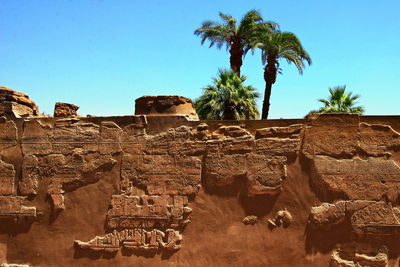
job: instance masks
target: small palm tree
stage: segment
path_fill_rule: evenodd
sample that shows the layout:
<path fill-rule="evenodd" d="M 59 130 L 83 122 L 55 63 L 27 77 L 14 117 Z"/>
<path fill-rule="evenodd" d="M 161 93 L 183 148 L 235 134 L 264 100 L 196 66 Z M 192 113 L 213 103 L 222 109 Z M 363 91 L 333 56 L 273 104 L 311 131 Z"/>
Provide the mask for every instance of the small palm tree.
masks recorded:
<path fill-rule="evenodd" d="M 254 87 L 242 85 L 247 78 L 244 76 L 238 76 L 233 70 L 219 70 L 219 78 L 213 78 L 213 85 L 209 85 L 204 88 L 204 91 L 202 96 L 196 100 L 194 104 L 197 112 L 201 120 L 234 120 L 257 119 L 259 115 L 255 99 L 259 97 L 259 95 Z"/>
<path fill-rule="evenodd" d="M 201 36 L 201 45 L 207 40 L 211 41 L 209 47 L 216 45 L 218 49 L 221 49 L 225 44 L 227 49 L 229 49 L 230 55 L 230 63 L 231 69 L 237 73 L 240 77 L 240 69 L 242 65 L 242 59 L 248 50 L 248 39 L 255 29 L 255 26 L 263 21 L 263 18 L 258 10 L 251 10 L 246 13 L 238 25 L 236 24 L 236 20 L 232 16 L 224 14 L 220 12 L 219 15 L 222 20 L 222 23 L 211 21 L 204 21 L 201 27 L 195 30 L 194 34 L 200 36 Z M 277 26 L 277 24 L 272 22 L 265 22 L 265 25 L 272 28 Z"/>
<path fill-rule="evenodd" d="M 312 111 L 309 113 L 356 113 L 362 115 L 365 111 L 362 106 L 354 106 L 357 104 L 357 100 L 361 97 L 358 95 L 353 95 L 352 92 L 346 93 L 346 85 L 334 87 L 329 89 L 330 96 L 326 99 L 319 99 L 318 101 L 324 104 L 324 107 L 322 107 L 317 111 Z"/>
<path fill-rule="evenodd" d="M 257 29 L 250 38 L 250 42 L 249 46 L 253 51 L 257 48 L 261 49 L 262 62 L 265 66 L 264 69 L 264 79 L 266 83 L 263 105 L 261 119 L 266 119 L 268 118 L 270 103 L 270 97 L 272 89 L 272 86 L 276 81 L 277 74 L 282 72 L 279 66 L 279 59 L 285 59 L 289 64 L 293 63 L 297 68 L 300 74 L 302 74 L 306 62 L 310 65 L 312 61 L 310 57 L 295 34 L 288 32 L 282 32 L 277 28 L 273 28 L 263 23 L 257 24 Z"/>

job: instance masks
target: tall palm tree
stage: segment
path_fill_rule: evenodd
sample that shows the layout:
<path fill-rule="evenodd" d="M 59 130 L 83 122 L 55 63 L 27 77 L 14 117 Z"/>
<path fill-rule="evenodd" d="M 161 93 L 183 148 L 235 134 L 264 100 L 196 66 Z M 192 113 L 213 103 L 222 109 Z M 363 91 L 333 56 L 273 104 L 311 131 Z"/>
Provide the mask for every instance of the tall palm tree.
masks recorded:
<path fill-rule="evenodd" d="M 201 37 L 201 45 L 207 40 L 211 41 L 209 47 L 215 46 L 220 50 L 225 44 L 227 49 L 229 49 L 230 55 L 230 68 L 240 76 L 240 69 L 242 65 L 242 59 L 245 55 L 247 50 L 249 36 L 252 34 L 257 24 L 262 22 L 263 18 L 258 10 L 249 10 L 244 16 L 237 26 L 235 18 L 229 15 L 224 14 L 220 12 L 219 15 L 222 20 L 222 23 L 207 20 L 203 22 L 201 27 L 195 30 L 194 34 Z M 277 27 L 277 24 L 272 22 L 265 22 L 265 27 L 269 28 Z"/>
<path fill-rule="evenodd" d="M 362 106 L 355 106 L 360 96 L 358 95 L 353 95 L 352 92 L 346 93 L 346 85 L 342 86 L 337 86 L 329 89 L 330 96 L 326 99 L 319 99 L 318 101 L 324 104 L 324 107 L 322 107 L 317 111 L 313 111 L 309 113 L 352 113 L 363 114 L 365 110 Z"/>
<path fill-rule="evenodd" d="M 288 32 L 283 32 L 276 28 L 272 28 L 268 25 L 263 23 L 257 24 L 257 29 L 250 38 L 250 42 L 249 47 L 251 47 L 254 53 L 255 48 L 261 48 L 262 63 L 265 65 L 264 70 L 264 79 L 266 83 L 261 119 L 267 119 L 269 114 L 270 100 L 272 86 L 276 81 L 277 74 L 282 72 L 279 66 L 279 59 L 285 59 L 289 64 L 293 63 L 297 68 L 301 75 L 305 66 L 305 61 L 309 66 L 312 62 L 310 57 L 295 34 Z"/>
<path fill-rule="evenodd" d="M 233 70 L 219 70 L 219 78 L 213 78 L 213 85 L 209 85 L 204 88 L 204 91 L 202 96 L 196 100 L 194 104 L 197 112 L 201 120 L 234 120 L 257 119 L 259 115 L 255 98 L 259 98 L 259 95 L 254 87 L 244 85 L 246 78 L 245 76 L 238 76 Z"/>

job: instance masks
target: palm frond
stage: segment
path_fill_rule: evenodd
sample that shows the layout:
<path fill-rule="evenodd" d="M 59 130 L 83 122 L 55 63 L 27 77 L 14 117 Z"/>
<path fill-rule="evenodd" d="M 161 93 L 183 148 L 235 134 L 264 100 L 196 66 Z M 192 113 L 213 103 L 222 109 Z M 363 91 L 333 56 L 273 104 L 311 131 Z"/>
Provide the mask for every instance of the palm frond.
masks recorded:
<path fill-rule="evenodd" d="M 200 119 L 204 120 L 227 119 L 229 114 L 227 113 L 233 113 L 233 118 L 229 118 L 238 120 L 249 119 L 254 119 L 258 118 L 259 114 L 255 99 L 259 97 L 259 94 L 255 88 L 251 86 L 245 86 L 243 83 L 247 80 L 246 76 L 239 76 L 231 70 L 226 70 L 220 69 L 218 73 L 218 78 L 213 78 L 213 84 L 203 88 L 203 95 L 195 100 L 195 107 Z"/>
<path fill-rule="evenodd" d="M 360 95 L 353 95 L 352 92 L 346 93 L 346 87 L 345 85 L 339 86 L 328 88 L 330 94 L 327 99 L 319 99 L 317 100 L 325 105 L 318 110 L 319 113 L 352 113 L 363 114 L 366 110 L 361 106 L 357 106 L 357 101 L 360 97 Z"/>

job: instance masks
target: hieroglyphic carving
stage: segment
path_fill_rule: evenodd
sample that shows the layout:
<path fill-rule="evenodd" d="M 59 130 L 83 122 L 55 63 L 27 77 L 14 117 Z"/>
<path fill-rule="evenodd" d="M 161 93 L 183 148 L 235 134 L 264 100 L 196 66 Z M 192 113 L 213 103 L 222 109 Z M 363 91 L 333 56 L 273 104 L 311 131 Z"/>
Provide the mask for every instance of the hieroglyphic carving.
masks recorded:
<path fill-rule="evenodd" d="M 32 218 L 36 217 L 36 208 L 34 207 L 23 206 L 26 199 L 26 197 L 18 196 L 0 196 L 0 218 L 13 218 L 17 219 L 24 218 L 29 217 L 27 218 Z"/>
<path fill-rule="evenodd" d="M 188 205 L 188 199 L 199 191 L 203 167 L 207 185 L 220 187 L 234 183 L 237 177 L 246 177 L 247 191 L 250 196 L 261 194 L 276 194 L 280 192 L 282 180 L 286 178 L 286 155 L 295 155 L 300 143 L 299 135 L 302 129 L 302 124 L 285 127 L 264 128 L 257 131 L 257 138 L 241 126 L 222 126 L 213 131 L 208 130 L 208 125 L 203 123 L 193 129 L 184 125 L 155 135 L 148 135 L 143 131 L 137 131 L 140 127 L 132 126 L 124 127 L 121 132 L 119 127 L 111 124 L 106 127 L 111 140 L 121 140 L 121 146 L 114 146 L 122 149 L 120 194 L 112 196 L 110 208 L 108 212 L 106 224 L 108 233 L 102 237 L 96 237 L 88 242 L 75 241 L 77 246 L 88 249 L 114 251 L 127 246 L 133 249 L 148 249 L 157 250 L 163 248 L 177 249 L 182 238 L 180 232 L 190 220 L 191 209 Z M 136 239 L 126 238 L 126 231 Z"/>
<path fill-rule="evenodd" d="M 96 237 L 88 242 L 75 241 L 76 245 L 82 248 L 87 248 L 96 251 L 101 251 L 116 252 L 122 247 L 126 249 L 141 250 L 151 250 L 156 251 L 162 248 L 169 250 L 175 250 L 180 249 L 181 245 L 182 235 L 176 230 L 170 229 L 166 229 L 165 232 L 157 229 L 153 229 L 148 231 L 142 228 L 134 228 L 132 229 L 126 229 L 118 231 L 116 230 L 101 237 Z"/>
<path fill-rule="evenodd" d="M 388 250 L 386 246 L 382 246 L 377 249 L 376 248 L 372 248 L 366 244 L 346 244 L 338 248 L 333 251 L 331 255 L 330 263 L 330 267 L 353 267 L 363 266 L 384 267 L 388 267 Z"/>

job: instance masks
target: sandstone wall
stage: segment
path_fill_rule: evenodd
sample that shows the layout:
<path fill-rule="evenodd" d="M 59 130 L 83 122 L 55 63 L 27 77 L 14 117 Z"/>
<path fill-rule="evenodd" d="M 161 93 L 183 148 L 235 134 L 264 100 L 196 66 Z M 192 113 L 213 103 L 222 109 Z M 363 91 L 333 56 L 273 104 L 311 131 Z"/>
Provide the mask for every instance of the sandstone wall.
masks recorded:
<path fill-rule="evenodd" d="M 179 116 L 137 116 L 81 118 L 0 118 L 0 263 L 25 264 L 36 266 L 385 266 L 397 266 L 400 255 L 400 215 L 399 200 L 400 172 L 400 117 L 361 117 L 354 115 L 321 115 L 298 120 L 243 121 L 239 122 L 218 121 L 208 122 L 191 121 Z"/>

